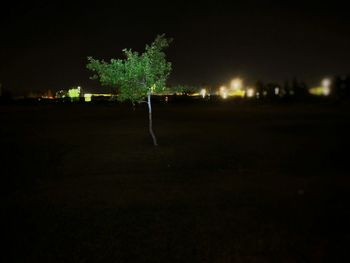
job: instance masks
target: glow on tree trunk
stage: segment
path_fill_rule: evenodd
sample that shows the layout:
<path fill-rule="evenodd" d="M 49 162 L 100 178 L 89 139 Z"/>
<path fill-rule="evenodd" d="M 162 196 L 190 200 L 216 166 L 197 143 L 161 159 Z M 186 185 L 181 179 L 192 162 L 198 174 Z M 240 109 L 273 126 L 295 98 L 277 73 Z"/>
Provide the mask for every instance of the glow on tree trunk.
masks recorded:
<path fill-rule="evenodd" d="M 151 91 L 149 91 L 148 94 L 148 101 L 147 101 L 149 112 L 149 131 L 153 140 L 154 147 L 155 146 L 159 145 L 157 144 L 157 140 L 153 130 L 152 117 L 152 113 L 151 96 Z"/>

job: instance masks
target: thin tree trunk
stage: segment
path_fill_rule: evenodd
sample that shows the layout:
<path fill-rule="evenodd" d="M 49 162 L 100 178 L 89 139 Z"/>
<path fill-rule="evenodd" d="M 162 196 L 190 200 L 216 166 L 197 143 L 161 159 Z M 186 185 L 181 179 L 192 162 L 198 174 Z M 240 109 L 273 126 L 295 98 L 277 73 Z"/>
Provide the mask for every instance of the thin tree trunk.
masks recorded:
<path fill-rule="evenodd" d="M 149 131 L 153 140 L 154 147 L 155 146 L 159 145 L 157 144 L 157 140 L 155 135 L 153 131 L 152 118 L 152 113 L 151 96 L 151 91 L 149 91 L 148 94 L 148 99 L 147 104 L 148 102 L 149 116 Z"/>

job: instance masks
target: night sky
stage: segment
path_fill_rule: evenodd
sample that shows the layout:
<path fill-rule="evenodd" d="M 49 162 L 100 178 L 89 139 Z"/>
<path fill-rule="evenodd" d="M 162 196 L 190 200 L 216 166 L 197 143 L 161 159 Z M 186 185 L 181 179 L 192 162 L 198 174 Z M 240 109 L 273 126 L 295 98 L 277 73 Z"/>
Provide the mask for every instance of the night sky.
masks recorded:
<path fill-rule="evenodd" d="M 325 76 L 350 73 L 350 20 L 347 7 L 334 0 L 324 3 L 301 1 L 282 1 L 277 5 L 271 1 L 230 1 L 230 4 L 217 1 L 195 2 L 185 1 L 140 4 L 134 1 L 99 1 L 94 3 L 58 1 L 9 1 L 1 7 L 0 78 L 3 88 L 18 93 L 24 93 L 30 90 L 65 89 L 74 85 L 80 85 L 86 90 L 94 91 L 99 86 L 97 82 L 89 80 L 90 72 L 85 68 L 87 56 L 107 59 L 120 57 L 122 48 L 130 48 L 140 51 L 159 34 L 164 33 L 175 40 L 167 51 L 168 58 L 173 64 L 173 70 L 168 84 L 211 85 L 220 85 L 239 75 L 252 84 L 257 80 L 282 82 L 293 77 L 304 80 L 310 85 L 315 85 Z"/>

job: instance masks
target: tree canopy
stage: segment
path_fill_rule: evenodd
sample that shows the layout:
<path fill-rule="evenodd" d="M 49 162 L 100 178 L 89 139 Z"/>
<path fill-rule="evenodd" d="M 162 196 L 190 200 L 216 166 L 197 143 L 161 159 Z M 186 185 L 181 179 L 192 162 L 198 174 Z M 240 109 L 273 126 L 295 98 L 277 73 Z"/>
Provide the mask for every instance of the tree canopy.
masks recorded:
<path fill-rule="evenodd" d="M 109 63 L 103 60 L 99 60 L 88 56 L 88 61 L 87 68 L 95 73 L 94 74 L 91 79 L 98 79 L 103 85 L 107 85 L 117 87 L 119 91 L 118 100 L 122 101 L 131 100 L 133 103 L 143 101 L 144 98 L 150 94 L 164 91 L 165 87 L 166 81 L 171 71 L 171 63 L 167 61 L 163 50 L 169 46 L 171 39 L 167 39 L 164 35 L 158 35 L 152 44 L 146 45 L 144 53 L 139 53 L 130 49 L 124 49 L 123 52 L 125 56 L 125 59 L 111 59 Z"/>
<path fill-rule="evenodd" d="M 133 103 L 143 101 L 147 96 L 147 103 L 149 111 L 149 131 L 152 137 L 154 146 L 157 146 L 157 140 L 153 131 L 152 118 L 152 113 L 151 96 L 154 92 L 158 93 L 164 91 L 166 82 L 171 70 L 171 63 L 167 62 L 165 54 L 163 50 L 169 46 L 171 40 L 165 38 L 164 34 L 162 35 L 158 35 L 151 45 L 146 45 L 144 52 L 140 54 L 137 52 L 130 49 L 123 49 L 125 59 L 111 59 L 109 63 L 103 60 L 100 61 L 91 57 L 88 57 L 88 61 L 87 68 L 94 72 L 93 79 L 97 79 L 104 85 L 108 85 L 116 87 L 119 89 L 118 100 L 122 101 L 129 100 Z"/>

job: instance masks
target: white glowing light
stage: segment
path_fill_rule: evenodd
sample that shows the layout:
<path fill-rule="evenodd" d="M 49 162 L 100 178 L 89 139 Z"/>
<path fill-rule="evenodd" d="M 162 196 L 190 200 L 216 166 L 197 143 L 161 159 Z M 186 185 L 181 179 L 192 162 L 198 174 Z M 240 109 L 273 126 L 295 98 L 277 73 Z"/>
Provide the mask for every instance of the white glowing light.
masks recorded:
<path fill-rule="evenodd" d="M 234 90 L 238 90 L 242 89 L 242 85 L 243 81 L 239 78 L 236 78 L 232 80 L 230 84 L 230 89 Z"/>
<path fill-rule="evenodd" d="M 323 87 L 322 95 L 327 96 L 331 93 L 331 80 L 328 78 L 324 78 L 321 83 L 322 89 Z"/>
<path fill-rule="evenodd" d="M 324 96 L 328 96 L 330 93 L 331 92 L 330 87 L 323 87 L 323 94 Z"/>
<path fill-rule="evenodd" d="M 254 96 L 255 90 L 252 88 L 248 88 L 247 91 L 246 95 L 247 93 L 247 97 L 251 98 L 252 97 Z"/>
<path fill-rule="evenodd" d="M 280 90 L 279 87 L 275 87 L 274 91 L 275 95 L 279 95 Z"/>
<path fill-rule="evenodd" d="M 323 79 L 321 84 L 322 84 L 323 87 L 328 87 L 329 88 L 331 84 L 331 80 L 328 78 L 324 78 L 326 79 Z"/>
<path fill-rule="evenodd" d="M 219 93 L 222 98 L 225 99 L 228 97 L 228 92 L 226 87 L 225 86 L 221 86 L 219 90 Z"/>
<path fill-rule="evenodd" d="M 207 92 L 206 89 L 201 89 L 200 94 L 202 97 L 203 98 L 205 98 Z"/>

